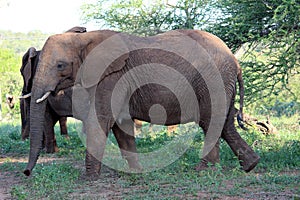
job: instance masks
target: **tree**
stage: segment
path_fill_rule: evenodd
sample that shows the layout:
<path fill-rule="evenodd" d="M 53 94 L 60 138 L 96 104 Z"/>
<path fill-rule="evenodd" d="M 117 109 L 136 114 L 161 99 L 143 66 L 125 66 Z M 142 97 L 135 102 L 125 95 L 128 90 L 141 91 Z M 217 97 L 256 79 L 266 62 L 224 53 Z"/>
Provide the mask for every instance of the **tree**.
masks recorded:
<path fill-rule="evenodd" d="M 86 4 L 82 6 L 83 18 L 86 21 L 95 21 L 100 24 L 100 26 L 108 27 L 119 31 L 128 32 L 140 35 L 152 35 L 174 29 L 184 29 L 197 27 L 201 27 L 207 23 L 211 16 L 206 14 L 213 8 L 210 5 L 212 1 L 206 0 L 180 0 L 174 5 L 169 3 L 164 0 L 158 0 L 146 3 L 142 0 L 122 0 L 124 1 L 117 0 L 112 3 L 108 0 L 99 0 L 94 4 Z"/>
<path fill-rule="evenodd" d="M 20 68 L 19 64 L 19 60 L 20 58 L 12 51 L 14 50 L 6 49 L 0 49 L 0 59 L 1 57 L 0 64 L 0 73 L 10 72 L 11 71 L 15 72 L 19 72 L 19 68 Z"/>
<path fill-rule="evenodd" d="M 15 33 L 16 32 L 0 30 L 0 48 L 13 50 L 16 54 L 22 55 L 26 52 L 28 48 L 33 46 L 34 47 L 38 49 L 41 49 L 46 40 L 51 34 L 47 34 L 43 33 L 40 31 L 31 31 L 27 33 L 23 33 L 19 32 Z"/>
<path fill-rule="evenodd" d="M 243 55 L 240 59 L 244 70 L 246 86 L 246 99 L 250 102 L 268 97 L 272 94 L 278 95 L 283 89 L 290 90 L 288 86 L 289 79 L 300 73 L 299 59 L 300 57 L 300 1 L 292 0 L 263 0 L 259 1 L 253 0 L 220 0 L 217 5 L 217 9 L 221 10 L 222 15 L 217 19 L 217 23 L 211 24 L 208 30 L 223 39 L 230 48 L 235 52 L 243 47 L 244 51 Z M 298 100 L 295 94 L 289 93 L 293 95 L 295 100 Z"/>
<path fill-rule="evenodd" d="M 19 62 L 21 58 L 16 55 L 13 51 L 14 50 L 4 49 L 0 49 L 0 84 L 1 82 L 0 89 L 0 96 L 1 94 L 0 100 L 2 99 L 1 103 L 0 104 L 4 105 L 2 107 L 3 117 L 4 119 L 7 113 L 18 114 L 19 112 L 19 104 L 16 104 L 16 107 L 12 110 L 8 109 L 5 103 L 6 99 L 6 94 L 10 94 L 14 96 L 15 99 L 21 94 L 22 78 L 19 71 L 20 67 L 20 62 Z"/>
<path fill-rule="evenodd" d="M 9 31 L 0 31 L 0 86 L 2 103 L 2 116 L 4 118 L 6 118 L 7 114 L 10 113 L 10 118 L 12 115 L 16 117 L 19 116 L 20 109 L 19 108 L 19 103 L 15 103 L 15 107 L 13 110 L 9 109 L 5 105 L 6 94 L 12 94 L 16 100 L 21 94 L 22 89 L 23 81 L 20 71 L 22 57 L 29 47 L 33 46 L 39 49 L 43 46 L 44 42 L 49 34 L 44 34 L 39 31 L 33 31 L 26 34 L 24 33 L 16 33 Z"/>

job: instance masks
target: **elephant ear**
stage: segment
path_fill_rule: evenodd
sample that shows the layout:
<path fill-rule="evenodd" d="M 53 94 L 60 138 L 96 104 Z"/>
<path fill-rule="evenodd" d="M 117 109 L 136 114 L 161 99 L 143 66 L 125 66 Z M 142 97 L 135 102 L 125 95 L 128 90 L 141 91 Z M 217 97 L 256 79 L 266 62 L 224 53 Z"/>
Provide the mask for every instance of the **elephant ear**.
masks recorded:
<path fill-rule="evenodd" d="M 26 88 L 27 92 L 30 92 L 31 88 L 28 88 L 31 80 L 33 79 L 34 73 L 36 69 L 36 66 L 32 66 L 37 64 L 37 62 L 34 62 L 38 54 L 38 53 L 34 47 L 30 47 L 24 55 L 22 59 L 22 65 L 20 70 L 24 80 L 24 88 Z M 24 90 L 23 92 L 25 92 Z"/>
<path fill-rule="evenodd" d="M 126 61 L 129 57 L 129 51 L 128 46 L 130 45 L 130 41 L 127 36 L 122 33 L 113 32 L 109 37 L 104 37 L 105 39 L 102 38 L 101 42 L 93 41 L 91 42 L 95 47 L 87 54 L 82 65 L 79 70 L 77 78 L 78 78 L 81 85 L 85 88 L 89 88 L 99 83 L 105 77 L 112 73 L 122 70 L 126 63 Z M 103 32 L 104 35 L 108 33 Z M 98 43 L 94 45 L 93 43 Z"/>

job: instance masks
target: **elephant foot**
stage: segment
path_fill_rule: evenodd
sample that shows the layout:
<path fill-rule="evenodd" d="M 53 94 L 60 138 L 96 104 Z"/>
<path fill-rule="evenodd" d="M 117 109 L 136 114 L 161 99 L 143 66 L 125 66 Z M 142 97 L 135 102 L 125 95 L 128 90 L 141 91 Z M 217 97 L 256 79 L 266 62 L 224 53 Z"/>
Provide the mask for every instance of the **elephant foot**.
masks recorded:
<path fill-rule="evenodd" d="M 55 153 L 58 153 L 59 151 L 59 149 L 56 145 L 54 148 Z"/>
<path fill-rule="evenodd" d="M 91 154 L 87 151 L 86 152 L 86 178 L 89 180 L 95 180 L 99 179 L 101 168 L 101 162 L 98 160 Z"/>
<path fill-rule="evenodd" d="M 253 151 L 253 149 L 251 149 L 245 142 L 240 144 L 244 144 L 240 146 L 236 144 L 237 150 L 236 150 L 233 148 L 235 154 L 238 158 L 241 166 L 244 171 L 246 172 L 250 172 L 258 163 L 260 159 L 260 156 Z"/>
<path fill-rule="evenodd" d="M 23 136 L 22 134 L 22 139 L 23 141 L 29 139 L 29 135 Z"/>
<path fill-rule="evenodd" d="M 126 159 L 130 169 L 133 172 L 138 172 L 136 173 L 142 172 L 143 168 L 140 164 L 138 160 L 138 159 L 137 155 L 127 155 L 129 156 L 123 155 L 123 159 L 124 158 Z M 135 152 L 134 154 L 136 154 Z"/>
<path fill-rule="evenodd" d="M 86 172 L 85 176 L 81 178 L 85 179 L 83 180 L 91 181 L 95 181 L 99 179 L 100 179 L 100 173 L 94 173 Z"/>
<path fill-rule="evenodd" d="M 48 153 L 54 153 L 59 152 L 59 149 L 56 142 L 56 139 L 52 140 L 45 141 L 45 152 Z"/>
<path fill-rule="evenodd" d="M 45 147 L 45 152 L 50 154 L 54 153 L 59 152 L 59 148 L 56 146 L 50 146 L 52 147 L 49 146 L 47 147 Z"/>
<path fill-rule="evenodd" d="M 59 149 L 57 145 L 56 146 L 56 141 L 55 144 L 47 145 L 46 144 L 45 151 L 47 153 L 55 153 L 59 152 Z"/>
<path fill-rule="evenodd" d="M 257 154 L 253 152 L 254 153 L 243 155 L 245 156 L 240 156 L 244 158 L 240 160 L 240 165 L 241 165 L 243 170 L 246 172 L 250 172 L 258 163 L 260 159 L 260 158 Z"/>
<path fill-rule="evenodd" d="M 207 161 L 203 159 L 201 159 L 201 160 L 197 166 L 195 168 L 196 171 L 198 171 L 211 170 L 215 171 L 216 169 L 215 165 L 214 164 Z"/>
<path fill-rule="evenodd" d="M 143 167 L 137 162 L 133 163 L 129 163 L 130 172 L 131 171 L 137 173 L 141 173 L 143 171 Z"/>
<path fill-rule="evenodd" d="M 209 169 L 214 170 L 216 170 L 215 164 L 218 163 L 220 163 L 219 148 L 219 139 L 217 142 L 210 152 L 204 157 L 203 157 L 199 163 L 195 168 L 196 171 L 200 171 Z"/>
<path fill-rule="evenodd" d="M 84 173 L 86 174 L 82 174 L 79 179 L 85 181 L 96 181 L 100 179 L 100 174 L 96 174 Z"/>

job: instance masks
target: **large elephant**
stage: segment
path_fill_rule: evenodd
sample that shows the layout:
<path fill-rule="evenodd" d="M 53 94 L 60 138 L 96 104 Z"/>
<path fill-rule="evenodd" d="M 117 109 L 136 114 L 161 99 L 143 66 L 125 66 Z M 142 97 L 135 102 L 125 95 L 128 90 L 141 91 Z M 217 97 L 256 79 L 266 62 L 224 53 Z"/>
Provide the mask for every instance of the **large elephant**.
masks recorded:
<path fill-rule="evenodd" d="M 255 167 L 260 158 L 239 135 L 234 126 L 234 101 L 236 94 L 236 83 L 238 79 L 240 90 L 240 112 L 242 116 L 243 96 L 242 70 L 234 56 L 223 42 L 215 36 L 206 32 L 194 30 L 182 30 L 172 31 L 152 37 L 139 37 L 107 30 L 102 30 L 80 34 L 68 33 L 51 36 L 44 45 L 38 66 L 38 71 L 33 83 L 32 98 L 35 103 L 31 107 L 31 134 L 36 136 L 30 140 L 30 152 L 28 165 L 24 173 L 29 176 L 36 163 L 42 146 L 42 129 L 44 121 L 43 113 L 45 112 L 46 104 L 43 100 L 58 87 L 66 82 L 75 84 L 72 89 L 78 103 L 83 107 L 77 111 L 77 117 L 83 120 L 87 126 L 87 138 L 86 171 L 88 175 L 96 175 L 100 173 L 101 163 L 107 134 L 110 129 L 120 135 L 133 135 L 133 118 L 153 123 L 169 125 L 191 122 L 196 122 L 204 131 L 207 139 L 214 139 L 211 143 L 205 139 L 204 147 L 205 153 L 196 169 L 200 169 L 209 161 L 218 160 L 218 142 L 220 136 L 227 142 L 240 161 L 243 170 L 250 171 Z M 99 131 L 99 126 L 104 132 L 104 137 L 100 140 L 94 137 L 94 131 Z M 163 105 L 166 114 L 161 114 L 157 112 L 161 106 L 156 105 Z M 94 130 L 93 124 L 95 117 L 99 124 L 98 128 Z M 137 161 L 137 154 L 132 154 L 133 160 Z M 133 147 L 130 152 L 136 152 Z"/>
<path fill-rule="evenodd" d="M 23 140 L 27 139 L 29 137 L 30 125 L 30 107 L 32 84 L 36 71 L 40 53 L 42 51 L 37 51 L 34 47 L 30 47 L 27 51 L 23 56 L 22 61 L 22 65 L 20 69 L 21 74 L 24 82 L 22 90 L 22 96 L 20 97 L 21 125 L 22 125 L 21 132 L 21 136 Z M 47 113 L 44 115 L 47 116 L 47 121 L 44 126 L 44 140 L 46 152 L 49 153 L 57 152 L 58 148 L 56 142 L 54 131 L 54 126 L 58 120 L 59 121 L 61 134 L 68 138 L 67 123 L 67 117 L 58 115 L 59 110 L 53 110 L 52 106 L 56 106 L 55 104 L 49 105 L 49 102 L 47 105 Z M 86 32 L 86 27 L 77 27 L 77 26 L 65 31 L 68 32 L 81 33 Z M 49 99 L 55 99 L 52 94 Z M 55 102 L 58 103 L 58 101 Z"/>

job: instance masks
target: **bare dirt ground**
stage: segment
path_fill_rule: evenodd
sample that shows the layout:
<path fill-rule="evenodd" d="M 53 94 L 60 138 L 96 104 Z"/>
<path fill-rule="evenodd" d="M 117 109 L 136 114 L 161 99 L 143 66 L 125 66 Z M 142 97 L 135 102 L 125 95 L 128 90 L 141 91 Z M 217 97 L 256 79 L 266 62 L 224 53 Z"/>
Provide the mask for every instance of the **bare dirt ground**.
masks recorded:
<path fill-rule="evenodd" d="M 141 191 L 148 188 L 143 185 L 135 185 L 123 187 L 120 183 L 122 180 L 122 176 L 117 172 L 106 167 L 102 167 L 101 176 L 98 181 L 88 181 L 79 179 L 78 182 L 84 182 L 84 184 L 78 184 L 80 185 L 73 193 L 68 196 L 68 199 L 124 199 L 127 195 L 131 194 L 136 191 Z M 271 191 L 266 192 L 262 189 L 256 188 L 252 188 L 252 190 L 250 185 L 247 189 L 252 192 L 250 192 L 241 196 L 229 196 L 223 195 L 213 199 L 236 200 L 300 200 L 299 196 L 294 194 L 288 189 L 284 191 L 279 193 L 275 193 Z M 0 172 L 0 200 L 8 200 L 15 199 L 11 196 L 11 192 L 14 185 L 18 185 L 22 184 L 22 180 L 24 177 L 20 176 L 20 171 Z M 165 196 L 162 198 L 189 199 L 212 199 L 210 195 L 210 194 L 204 191 L 200 191 L 195 195 L 183 195 L 175 194 L 172 196 Z M 23 158 L 16 158 L 10 161 L 14 162 L 27 162 L 27 159 Z M 282 172 L 282 174 L 287 174 L 289 175 L 294 174 L 296 175 L 300 173 L 300 171 L 290 171 L 288 172 Z M 52 158 L 40 158 L 39 163 L 51 161 Z M 84 163 L 77 163 L 75 168 L 84 168 Z M 228 188 L 233 187 L 229 181 L 226 187 Z M 161 187 L 173 187 L 167 184 L 165 185 L 161 185 Z M 0 166 L 5 158 L 0 158 Z M 161 199 L 158 196 L 157 199 Z"/>
<path fill-rule="evenodd" d="M 21 182 L 20 178 L 19 178 L 15 175 L 20 172 L 1 172 L 0 170 L 0 200 L 3 200 L 12 199 L 11 194 L 11 189 L 15 184 L 19 184 Z M 0 159 L 0 166 L 3 162 L 2 160 L 6 158 L 1 156 Z M 21 161 L 23 159 L 19 159 L 21 163 Z"/>
<path fill-rule="evenodd" d="M 11 191 L 14 185 L 17 185 L 22 183 L 22 178 L 19 173 L 23 173 L 19 171 L 1 172 L 0 170 L 0 200 L 8 200 L 13 199 L 11 195 Z M 26 158 L 20 157 L 22 158 L 9 158 L 10 162 L 22 162 L 26 163 L 27 162 L 27 158 Z M 39 162 L 48 162 L 52 160 L 54 160 L 50 158 L 41 158 Z M 6 159 L 6 157 L 4 156 L 0 156 L 0 166 Z"/>
<path fill-rule="evenodd" d="M 11 186 L 15 184 L 18 184 L 19 182 L 13 173 L 6 173 L 0 172 L 0 200 L 3 200 L 12 199 L 11 196 L 10 189 L 11 191 Z"/>

